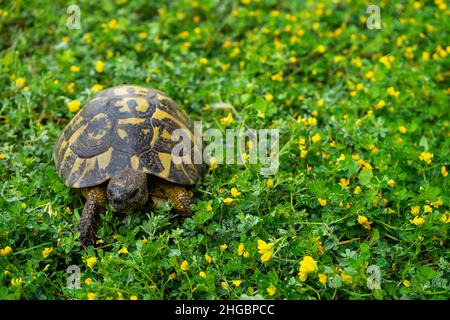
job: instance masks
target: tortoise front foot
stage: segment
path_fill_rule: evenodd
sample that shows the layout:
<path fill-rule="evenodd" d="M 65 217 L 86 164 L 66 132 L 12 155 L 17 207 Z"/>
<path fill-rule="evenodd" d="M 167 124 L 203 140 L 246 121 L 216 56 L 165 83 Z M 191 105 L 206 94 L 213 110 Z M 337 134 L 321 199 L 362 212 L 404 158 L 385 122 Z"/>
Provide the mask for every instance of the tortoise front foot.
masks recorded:
<path fill-rule="evenodd" d="M 180 185 L 165 181 L 156 181 L 151 187 L 150 195 L 151 194 L 168 200 L 172 203 L 174 211 L 178 214 L 181 222 L 187 217 L 193 216 L 190 207 L 192 203 L 192 198 L 188 190 L 185 186 Z"/>
<path fill-rule="evenodd" d="M 95 236 L 101 225 L 101 213 L 105 211 L 106 195 L 105 188 L 101 187 L 94 187 L 86 190 L 86 201 L 77 230 L 81 233 L 79 239 L 84 248 L 93 243 Z"/>

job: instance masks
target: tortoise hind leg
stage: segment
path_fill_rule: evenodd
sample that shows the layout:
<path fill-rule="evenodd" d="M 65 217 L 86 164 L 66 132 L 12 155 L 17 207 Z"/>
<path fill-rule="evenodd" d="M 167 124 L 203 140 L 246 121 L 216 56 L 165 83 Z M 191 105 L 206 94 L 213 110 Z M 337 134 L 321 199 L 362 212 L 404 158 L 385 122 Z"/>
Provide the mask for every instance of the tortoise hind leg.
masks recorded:
<path fill-rule="evenodd" d="M 106 196 L 105 187 L 92 187 L 84 190 L 84 194 L 86 198 L 86 202 L 83 210 L 77 230 L 80 231 L 80 235 L 79 239 L 83 246 L 85 247 L 93 242 L 95 236 L 101 225 L 101 213 L 105 211 Z"/>
<path fill-rule="evenodd" d="M 150 194 L 160 198 L 168 199 L 173 205 L 173 208 L 178 215 L 180 216 L 181 220 L 192 215 L 192 210 L 191 212 L 190 206 L 192 203 L 192 198 L 187 188 L 181 185 L 158 179 L 152 179 L 150 182 Z"/>

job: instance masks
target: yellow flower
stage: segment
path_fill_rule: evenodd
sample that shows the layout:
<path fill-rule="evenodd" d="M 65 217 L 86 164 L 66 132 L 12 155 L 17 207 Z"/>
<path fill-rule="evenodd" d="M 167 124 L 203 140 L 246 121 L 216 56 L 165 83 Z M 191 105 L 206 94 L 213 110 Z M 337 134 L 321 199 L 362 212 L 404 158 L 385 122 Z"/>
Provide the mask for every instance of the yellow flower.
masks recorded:
<path fill-rule="evenodd" d="M 318 201 L 321 206 L 326 206 L 327 202 L 327 200 L 326 199 L 318 198 Z"/>
<path fill-rule="evenodd" d="M 87 33 L 88 34 L 83 35 L 83 39 L 88 43 L 91 43 L 92 42 L 92 38 L 91 34 Z"/>
<path fill-rule="evenodd" d="M 428 205 L 424 205 L 424 212 L 427 213 L 431 213 L 433 211 L 432 207 Z"/>
<path fill-rule="evenodd" d="M 233 58 L 239 55 L 241 52 L 240 48 L 236 47 L 234 47 L 231 52 L 230 55 L 231 58 Z"/>
<path fill-rule="evenodd" d="M 450 218 L 447 214 L 443 213 L 445 214 L 442 214 L 439 221 L 442 223 L 448 223 L 450 222 Z"/>
<path fill-rule="evenodd" d="M 402 284 L 406 287 L 410 287 L 411 285 L 410 281 L 409 281 L 405 279 L 406 280 L 402 280 Z"/>
<path fill-rule="evenodd" d="M 74 72 L 75 73 L 79 72 L 80 71 L 80 67 L 73 65 L 70 67 L 70 71 Z"/>
<path fill-rule="evenodd" d="M 70 39 L 69 37 L 65 36 L 61 38 L 61 42 L 64 43 L 68 43 Z"/>
<path fill-rule="evenodd" d="M 371 228 L 371 226 L 369 226 L 373 223 L 371 222 L 369 222 L 368 218 L 364 216 L 360 215 L 358 215 L 358 220 L 357 218 L 358 223 L 362 225 L 362 226 L 368 230 L 372 229 Z"/>
<path fill-rule="evenodd" d="M 208 212 L 214 211 L 213 210 L 213 208 L 211 204 L 209 203 L 208 202 L 207 208 L 206 208 Z"/>
<path fill-rule="evenodd" d="M 224 244 L 220 245 L 219 249 L 220 247 L 220 251 L 222 251 L 222 252 L 226 250 L 228 247 L 228 245 L 227 244 Z"/>
<path fill-rule="evenodd" d="M 109 21 L 108 26 L 110 29 L 115 29 L 117 26 L 117 20 L 115 19 L 113 19 Z"/>
<path fill-rule="evenodd" d="M 368 218 L 364 216 L 359 215 L 358 218 L 358 223 L 363 224 L 367 223 L 368 222 Z"/>
<path fill-rule="evenodd" d="M 205 65 L 208 64 L 208 59 L 206 58 L 201 58 L 200 57 L 199 62 L 201 65 Z"/>
<path fill-rule="evenodd" d="M 233 187 L 230 191 L 232 196 L 235 197 L 237 197 L 242 193 L 238 191 L 237 188 Z"/>
<path fill-rule="evenodd" d="M 103 90 L 103 85 L 97 84 L 96 84 L 92 87 L 91 91 L 95 93 L 100 91 Z"/>
<path fill-rule="evenodd" d="M 353 279 L 351 275 L 348 275 L 344 272 L 341 273 L 341 278 L 343 282 L 347 283 L 351 283 Z"/>
<path fill-rule="evenodd" d="M 88 278 L 84 281 L 86 285 L 91 285 L 92 283 L 92 279 L 90 278 Z"/>
<path fill-rule="evenodd" d="M 75 91 L 75 87 L 76 87 L 75 83 L 71 82 L 73 83 L 69 83 L 67 86 L 67 91 L 71 93 L 73 93 Z"/>
<path fill-rule="evenodd" d="M 122 247 L 118 252 L 120 254 L 128 254 L 129 252 L 127 248 L 126 247 Z"/>
<path fill-rule="evenodd" d="M 397 90 L 393 87 L 389 87 L 387 90 L 388 95 L 392 96 L 396 98 L 398 98 L 398 97 L 400 93 L 399 91 L 395 91 Z"/>
<path fill-rule="evenodd" d="M 317 123 L 317 119 L 314 117 L 309 117 L 307 120 L 308 125 L 313 126 L 315 126 Z M 319 136 L 319 141 L 320 139 L 320 134 Z"/>
<path fill-rule="evenodd" d="M 321 99 L 317 101 L 316 104 L 318 107 L 322 107 L 324 104 L 324 99 Z"/>
<path fill-rule="evenodd" d="M 321 45 L 317 46 L 317 51 L 320 53 L 324 53 L 326 51 L 326 47 L 324 45 Z"/>
<path fill-rule="evenodd" d="M 22 278 L 15 278 L 11 279 L 11 285 L 14 286 L 19 286 L 25 283 L 24 279 Z"/>
<path fill-rule="evenodd" d="M 47 258 L 53 250 L 53 247 L 46 247 L 42 252 L 42 254 L 43 258 Z"/>
<path fill-rule="evenodd" d="M 98 60 L 96 63 L 95 69 L 97 73 L 103 73 L 104 71 L 104 62 L 102 60 Z"/>
<path fill-rule="evenodd" d="M 238 256 L 243 256 L 245 258 L 249 257 L 249 253 L 245 250 L 245 247 L 243 243 L 240 243 L 238 247 Z"/>
<path fill-rule="evenodd" d="M 211 157 L 210 160 L 210 166 L 212 170 L 213 168 L 213 170 L 217 168 L 218 166 L 218 165 L 217 161 L 215 157 Z"/>
<path fill-rule="evenodd" d="M 9 246 L 7 246 L 2 249 L 0 249 L 0 256 L 5 256 L 10 253 L 12 252 L 12 248 Z"/>
<path fill-rule="evenodd" d="M 103 90 L 103 86 L 100 84 L 95 84 L 93 85 L 91 90 L 95 93 Z"/>
<path fill-rule="evenodd" d="M 425 221 L 424 222 L 424 218 L 420 217 L 416 217 L 418 216 L 414 217 L 414 219 L 410 220 L 411 223 L 417 226 L 423 225 Z"/>
<path fill-rule="evenodd" d="M 231 198 L 225 198 L 223 201 L 224 204 L 227 205 L 231 205 L 233 203 L 233 199 Z"/>
<path fill-rule="evenodd" d="M 205 253 L 204 258 L 205 256 L 205 261 L 206 259 L 207 263 L 211 263 L 212 261 L 212 257 L 207 254 L 209 253 Z"/>
<path fill-rule="evenodd" d="M 21 86 L 25 85 L 26 81 L 26 79 L 22 77 L 17 77 L 19 78 L 16 78 L 15 82 L 17 86 Z"/>
<path fill-rule="evenodd" d="M 326 285 L 327 281 L 327 275 L 323 274 L 319 274 L 319 281 L 322 285 Z"/>
<path fill-rule="evenodd" d="M 415 206 L 413 207 L 412 207 L 410 212 L 414 215 L 417 216 L 420 212 L 420 206 Z"/>
<path fill-rule="evenodd" d="M 443 205 L 443 201 L 440 199 L 438 199 L 438 200 L 432 203 L 433 207 L 438 208 Z"/>
<path fill-rule="evenodd" d="M 67 103 L 67 108 L 68 106 L 69 111 L 73 113 L 79 111 L 79 110 L 81 106 L 81 102 L 77 100 L 74 100 Z"/>
<path fill-rule="evenodd" d="M 273 187 L 273 179 L 269 178 L 266 183 L 266 186 L 269 188 Z"/>
<path fill-rule="evenodd" d="M 316 143 L 321 140 L 321 137 L 319 133 L 316 133 L 312 138 L 313 143 Z"/>
<path fill-rule="evenodd" d="M 430 164 L 432 161 L 433 156 L 434 158 L 434 154 L 429 152 L 422 152 L 419 157 L 419 159 L 427 163 L 428 164 Z"/>
<path fill-rule="evenodd" d="M 225 125 L 229 125 L 233 120 L 233 117 L 231 112 L 229 112 L 227 116 L 228 117 L 221 118 L 220 121 L 221 124 L 227 126 Z"/>
<path fill-rule="evenodd" d="M 183 31 L 181 32 L 176 36 L 183 39 L 185 39 L 189 37 L 189 32 L 187 31 Z"/>
<path fill-rule="evenodd" d="M 148 36 L 149 35 L 145 32 L 140 32 L 139 34 L 139 38 L 142 39 L 146 39 Z"/>
<path fill-rule="evenodd" d="M 346 188 L 350 183 L 350 181 L 349 180 L 345 178 L 341 178 L 338 184 L 343 188 Z"/>
<path fill-rule="evenodd" d="M 271 76 L 271 80 L 274 81 L 282 81 L 283 79 L 283 72 L 279 72 Z"/>
<path fill-rule="evenodd" d="M 260 258 L 262 262 L 266 262 L 270 260 L 271 260 L 273 253 L 273 243 L 266 243 L 266 242 L 262 240 L 258 240 L 258 251 L 261 256 Z"/>
<path fill-rule="evenodd" d="M 400 133 L 405 134 L 407 132 L 407 128 L 403 126 L 400 126 L 398 129 Z"/>
<path fill-rule="evenodd" d="M 0 153 L 0 160 L 6 159 L 4 158 L 6 157 L 4 153 Z"/>
<path fill-rule="evenodd" d="M 361 194 L 362 190 L 360 186 L 357 186 L 354 191 L 354 194 L 357 195 Z"/>
<path fill-rule="evenodd" d="M 395 58 L 392 56 L 384 56 L 379 59 L 379 61 L 383 64 L 384 64 L 386 68 L 390 69 L 391 67 L 391 62 L 393 62 Z"/>
<path fill-rule="evenodd" d="M 184 259 L 180 265 L 181 270 L 185 271 L 189 269 L 189 265 L 187 261 L 185 260 Z"/>
<path fill-rule="evenodd" d="M 365 75 L 365 77 L 368 79 L 372 79 L 370 80 L 374 79 L 374 75 L 375 76 L 373 71 L 368 71 Z"/>
<path fill-rule="evenodd" d="M 386 104 L 384 100 L 380 100 L 375 106 L 375 109 L 382 109 Z"/>
<path fill-rule="evenodd" d="M 306 280 L 309 274 L 316 271 L 317 269 L 317 262 L 310 256 L 306 256 L 300 261 L 299 274 L 301 282 L 306 281 Z"/>
<path fill-rule="evenodd" d="M 266 289 L 268 294 L 270 295 L 268 296 L 273 296 L 276 292 L 276 287 L 272 284 Z"/>
<path fill-rule="evenodd" d="M 129 299 L 132 300 L 138 300 L 138 297 L 135 295 L 131 295 Z"/>
<path fill-rule="evenodd" d="M 270 93 L 266 93 L 264 96 L 266 100 L 266 101 L 271 102 L 273 99 L 273 95 Z"/>
<path fill-rule="evenodd" d="M 445 166 L 442 166 L 441 169 L 441 173 L 443 177 L 447 177 L 448 175 L 448 173 Z"/>
<path fill-rule="evenodd" d="M 134 48 L 136 52 L 141 52 L 143 48 L 143 47 L 142 43 L 138 43 L 134 45 Z"/>
<path fill-rule="evenodd" d="M 96 300 L 96 298 L 97 298 L 95 293 L 89 292 L 87 295 L 88 300 Z"/>
<path fill-rule="evenodd" d="M 242 280 L 232 280 L 232 284 L 237 287 L 239 287 L 241 284 Z"/>
<path fill-rule="evenodd" d="M 202 272 L 199 272 L 199 276 L 203 278 L 206 278 L 206 273 L 204 271 L 200 271 Z"/>
<path fill-rule="evenodd" d="M 93 267 L 97 262 L 97 258 L 95 257 L 91 257 L 87 258 L 85 262 L 86 264 L 89 268 L 93 268 Z"/>

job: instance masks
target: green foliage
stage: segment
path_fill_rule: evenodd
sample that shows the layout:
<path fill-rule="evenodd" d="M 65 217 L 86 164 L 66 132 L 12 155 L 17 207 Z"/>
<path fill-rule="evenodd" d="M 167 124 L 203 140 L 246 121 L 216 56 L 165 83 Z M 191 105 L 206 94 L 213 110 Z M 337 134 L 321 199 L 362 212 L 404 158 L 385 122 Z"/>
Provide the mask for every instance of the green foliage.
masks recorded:
<path fill-rule="evenodd" d="M 0 18 L 0 299 L 240 299 L 449 299 L 448 225 L 450 221 L 449 206 L 450 133 L 448 73 L 449 65 L 448 9 L 442 1 L 381 2 L 382 30 L 366 29 L 366 1 L 143 1 L 76 1 L 81 10 L 81 30 L 66 28 L 66 1 L 17 1 L 2 3 Z M 180 224 L 168 205 L 155 211 L 122 216 L 107 209 L 97 245 L 82 251 L 75 228 L 84 203 L 79 193 L 64 186 L 53 166 L 52 149 L 59 134 L 78 108 L 76 100 L 84 105 L 98 89 L 128 83 L 157 88 L 171 96 L 194 120 L 202 120 L 204 129 L 217 128 L 223 131 L 231 128 L 280 129 L 279 171 L 272 177 L 260 175 L 261 164 L 223 165 L 210 169 L 194 190 L 194 215 Z M 67 268 L 72 265 L 81 267 L 81 288 L 69 289 Z M 380 287 L 369 287 L 367 281 L 379 277 Z"/>

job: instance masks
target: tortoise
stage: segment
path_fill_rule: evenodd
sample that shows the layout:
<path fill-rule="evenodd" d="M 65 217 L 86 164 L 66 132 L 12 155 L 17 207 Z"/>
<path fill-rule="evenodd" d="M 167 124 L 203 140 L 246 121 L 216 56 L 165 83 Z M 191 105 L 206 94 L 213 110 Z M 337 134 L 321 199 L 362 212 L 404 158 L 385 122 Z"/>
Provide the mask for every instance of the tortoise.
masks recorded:
<path fill-rule="evenodd" d="M 101 225 L 101 215 L 106 209 L 107 201 L 115 212 L 126 213 L 153 208 L 164 199 L 172 203 L 174 211 L 183 219 L 191 214 L 190 206 L 193 200 L 188 189 L 202 177 L 202 165 L 192 161 L 201 151 L 201 141 L 193 133 L 193 123 L 171 98 L 159 90 L 133 85 L 123 85 L 104 90 L 98 93 L 78 112 L 61 133 L 54 148 L 53 157 L 59 174 L 67 187 L 80 189 L 86 200 L 78 227 L 80 234 L 79 240 L 84 247 L 92 243 Z M 181 129 L 191 146 L 189 153 L 184 155 L 183 160 L 171 151 L 179 142 L 171 136 L 176 129 Z"/>

